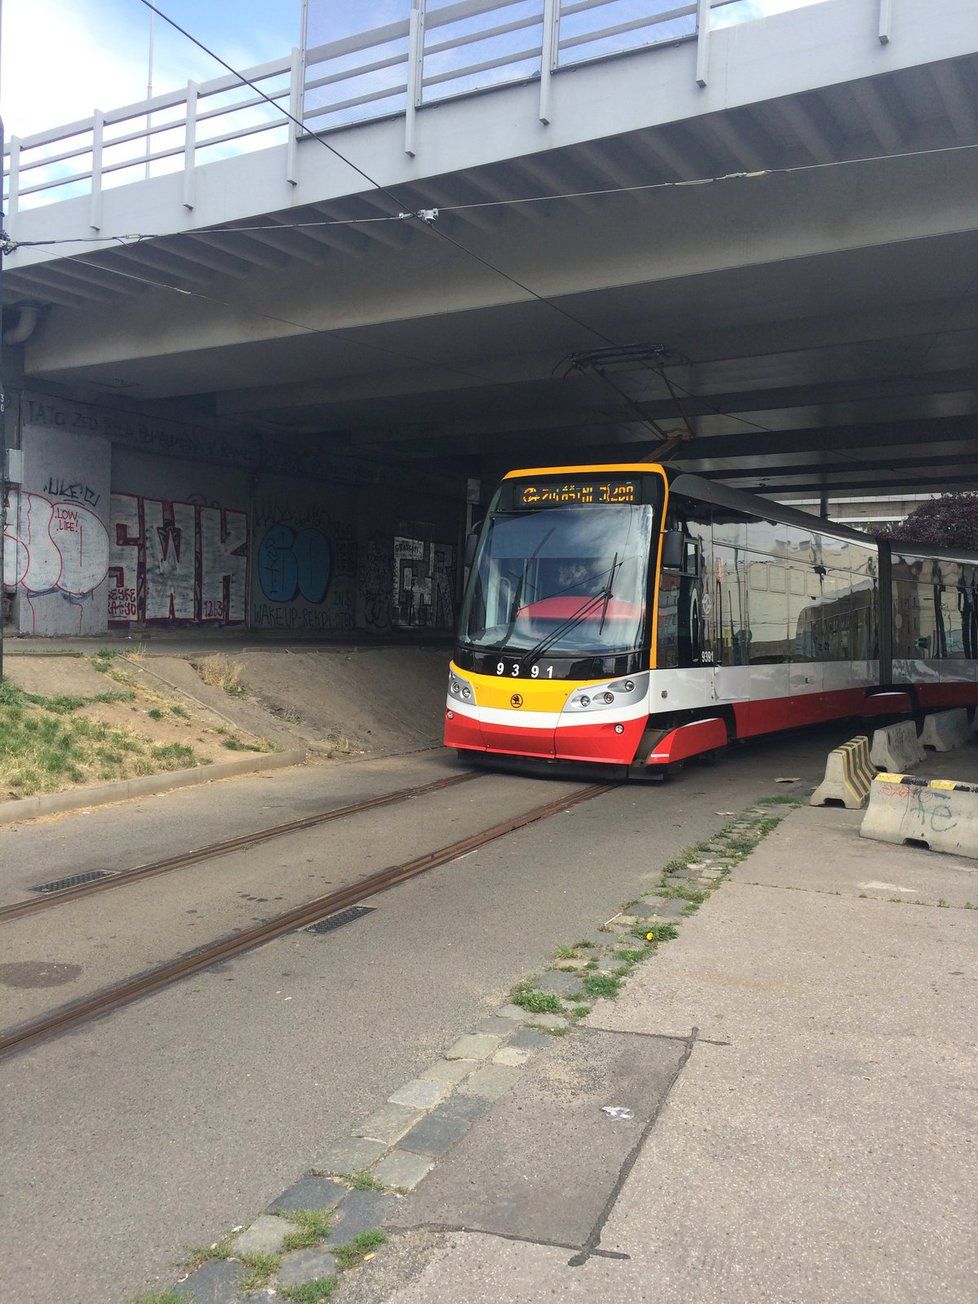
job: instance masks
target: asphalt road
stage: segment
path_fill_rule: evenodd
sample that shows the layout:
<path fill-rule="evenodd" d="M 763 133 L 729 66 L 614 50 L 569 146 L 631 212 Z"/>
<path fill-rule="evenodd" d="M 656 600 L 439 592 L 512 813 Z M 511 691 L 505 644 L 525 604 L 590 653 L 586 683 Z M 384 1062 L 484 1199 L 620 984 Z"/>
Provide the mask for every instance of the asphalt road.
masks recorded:
<path fill-rule="evenodd" d="M 500 1003 L 515 982 L 543 965 L 555 945 L 573 941 L 614 913 L 683 846 L 699 841 L 760 795 L 781 792 L 776 776 L 818 777 L 826 750 L 846 735 L 842 728 L 740 748 L 718 767 L 691 767 L 667 786 L 629 785 L 508 837 L 377 897 L 375 913 L 330 934 L 296 933 L 0 1065 L 4 1143 L 0 1196 L 6 1212 L 3 1299 L 20 1304 L 108 1304 L 169 1281 L 188 1246 L 208 1242 L 255 1214 L 321 1152 Z M 271 898 L 286 882 L 297 892 L 310 855 L 321 858 L 337 882 L 450 841 L 457 830 L 483 826 L 571 790 L 563 784 L 490 775 L 427 799 L 328 826 L 289 845 L 269 843 L 259 864 L 225 862 L 220 873 L 184 871 L 147 884 L 91 899 L 102 904 L 81 930 L 57 910 L 45 916 L 44 948 L 74 946 L 84 931 L 84 955 L 106 955 L 101 974 L 148 953 L 155 927 L 161 931 L 160 951 L 188 940 L 186 893 L 194 873 L 209 905 L 204 928 L 222 932 L 239 916 L 233 888 Z M 26 884 L 88 867 L 129 864 L 450 772 L 453 760 L 437 754 L 259 777 L 2 832 L 0 878 L 12 900 Z"/>

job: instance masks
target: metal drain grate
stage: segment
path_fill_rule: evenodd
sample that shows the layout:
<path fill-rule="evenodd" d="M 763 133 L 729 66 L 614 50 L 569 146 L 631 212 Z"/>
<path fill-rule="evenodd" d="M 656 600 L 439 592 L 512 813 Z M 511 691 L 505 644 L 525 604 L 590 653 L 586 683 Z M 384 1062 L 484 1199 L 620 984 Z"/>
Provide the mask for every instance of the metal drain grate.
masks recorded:
<path fill-rule="evenodd" d="M 78 885 L 112 876 L 104 871 L 89 871 L 39 885 L 32 886 L 28 890 L 41 893 L 54 892 Z"/>
<path fill-rule="evenodd" d="M 370 913 L 374 913 L 375 908 L 363 906 L 352 906 L 328 917 L 328 918 L 308 927 L 307 931 L 319 934 L 327 933 L 356 920 Z"/>

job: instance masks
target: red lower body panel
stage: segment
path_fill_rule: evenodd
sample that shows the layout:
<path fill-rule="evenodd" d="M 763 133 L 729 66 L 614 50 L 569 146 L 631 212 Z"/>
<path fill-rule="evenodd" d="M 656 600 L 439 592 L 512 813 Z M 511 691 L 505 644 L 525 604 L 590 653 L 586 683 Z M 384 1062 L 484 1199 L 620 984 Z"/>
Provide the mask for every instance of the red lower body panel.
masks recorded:
<path fill-rule="evenodd" d="M 617 731 L 616 723 L 583 724 L 555 729 L 538 729 L 477 722 L 457 712 L 446 713 L 444 741 L 446 746 L 494 753 L 593 763 L 628 764 L 632 761 L 647 723 L 645 715 L 635 720 L 620 722 L 621 732 Z"/>

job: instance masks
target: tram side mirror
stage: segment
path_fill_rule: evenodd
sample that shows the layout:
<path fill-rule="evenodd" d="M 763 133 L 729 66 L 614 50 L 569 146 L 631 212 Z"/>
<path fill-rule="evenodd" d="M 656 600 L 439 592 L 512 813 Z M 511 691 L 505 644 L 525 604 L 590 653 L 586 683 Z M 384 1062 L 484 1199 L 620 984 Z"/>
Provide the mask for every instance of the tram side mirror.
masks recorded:
<path fill-rule="evenodd" d="M 661 564 L 664 569 L 677 570 L 682 570 L 685 558 L 685 536 L 679 530 L 668 530 L 663 533 L 662 546 L 662 559 Z"/>
<path fill-rule="evenodd" d="M 464 550 L 464 563 L 466 567 L 471 567 L 474 561 L 478 542 L 478 532 L 474 531 L 466 536 Z"/>

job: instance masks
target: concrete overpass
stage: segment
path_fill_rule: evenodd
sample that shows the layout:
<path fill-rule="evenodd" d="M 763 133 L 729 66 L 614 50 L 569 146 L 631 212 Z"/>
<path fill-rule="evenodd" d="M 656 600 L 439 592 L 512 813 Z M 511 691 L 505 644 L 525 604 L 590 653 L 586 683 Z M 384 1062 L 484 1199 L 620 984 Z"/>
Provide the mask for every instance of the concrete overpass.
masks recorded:
<path fill-rule="evenodd" d="M 249 71 L 247 85 L 230 76 L 13 144 L 7 226 L 17 244 L 4 262 L 6 320 L 21 343 L 24 388 L 192 425 L 204 439 L 268 441 L 353 467 L 407 464 L 415 477 L 489 478 L 513 463 L 654 455 L 661 442 L 682 436 L 674 458 L 688 468 L 781 497 L 916 492 L 978 484 L 978 10 L 972 0 L 826 0 L 763 19 L 746 3 L 651 4 L 621 23 L 620 1 L 464 0 L 377 30 Z M 256 95 L 257 86 L 306 124 L 296 130 Z"/>

